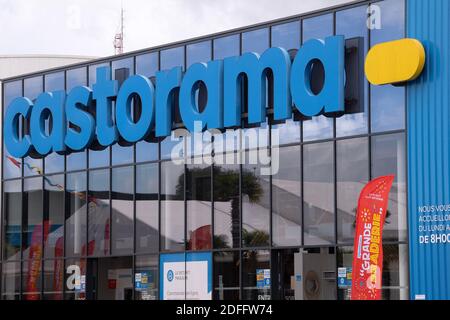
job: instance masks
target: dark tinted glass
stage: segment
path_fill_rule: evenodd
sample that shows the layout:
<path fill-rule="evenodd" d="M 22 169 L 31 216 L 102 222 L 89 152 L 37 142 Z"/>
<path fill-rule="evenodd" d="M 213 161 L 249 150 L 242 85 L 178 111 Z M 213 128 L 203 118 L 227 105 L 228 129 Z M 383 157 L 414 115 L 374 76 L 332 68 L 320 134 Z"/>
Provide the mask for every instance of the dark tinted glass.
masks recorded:
<path fill-rule="evenodd" d="M 134 167 L 121 167 L 112 170 L 112 190 L 111 194 L 112 204 L 112 255 L 129 254 L 133 252 L 134 244 L 134 239 L 133 235 L 134 231 L 134 207 L 133 203 L 134 183 Z"/>
<path fill-rule="evenodd" d="M 104 170 L 99 170 L 89 171 L 89 186 L 88 197 L 89 201 L 88 214 L 88 242 L 93 244 L 89 254 L 96 256 L 106 256 L 110 254 L 110 235 L 111 229 L 109 191 L 110 187 L 110 172 L 108 168 Z"/>
<path fill-rule="evenodd" d="M 136 166 L 136 252 L 157 252 L 159 247 L 159 209 L 158 198 L 159 185 L 158 164 L 153 164 L 140 165 Z"/>
<path fill-rule="evenodd" d="M 214 289 L 213 300 L 239 300 L 240 292 L 240 282 L 239 278 L 240 262 L 240 257 L 238 251 L 224 252 L 220 252 L 214 253 Z"/>
<path fill-rule="evenodd" d="M 312 245 L 334 243 L 334 225 L 335 221 L 334 208 L 334 169 L 333 142 L 305 145 L 303 151 L 303 189 L 304 195 L 303 204 L 304 226 L 304 245 Z"/>
<path fill-rule="evenodd" d="M 4 205 L 4 214 L 3 218 L 4 224 L 4 240 L 3 244 L 4 248 L 4 260 L 20 260 L 21 239 L 22 219 L 22 187 L 20 179 L 19 180 L 5 182 L 3 186 L 4 198 L 3 197 Z"/>

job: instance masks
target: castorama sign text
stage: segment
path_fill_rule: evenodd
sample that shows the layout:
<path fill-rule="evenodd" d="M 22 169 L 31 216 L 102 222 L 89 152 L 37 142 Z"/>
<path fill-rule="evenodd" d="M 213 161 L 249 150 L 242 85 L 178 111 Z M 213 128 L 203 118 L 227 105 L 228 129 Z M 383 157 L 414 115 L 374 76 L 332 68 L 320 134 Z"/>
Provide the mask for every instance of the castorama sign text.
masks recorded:
<path fill-rule="evenodd" d="M 109 67 L 97 68 L 96 83 L 90 88 L 83 86 L 75 87 L 68 94 L 64 91 L 45 92 L 39 95 L 34 103 L 26 97 L 15 98 L 7 108 L 4 120 L 4 140 L 9 153 L 16 158 L 25 157 L 31 152 L 44 156 L 52 152 L 65 153 L 86 149 L 95 140 L 102 146 L 112 145 L 121 138 L 131 143 L 144 139 L 154 130 L 156 138 L 171 135 L 173 114 L 172 95 L 179 88 L 179 109 L 185 127 L 190 131 L 194 131 L 194 122 L 200 122 L 204 129 L 235 127 L 241 124 L 242 103 L 240 87 L 244 74 L 248 80 L 248 122 L 252 124 L 264 122 L 266 118 L 266 78 L 270 70 L 273 76 L 273 116 L 275 121 L 292 118 L 292 104 L 305 116 L 313 116 L 323 113 L 344 112 L 344 36 L 334 36 L 321 40 L 309 40 L 299 49 L 293 62 L 285 49 L 276 47 L 266 50 L 261 56 L 255 53 L 246 53 L 241 56 L 194 64 L 183 74 L 181 66 L 170 70 L 157 72 L 155 85 L 147 78 L 141 75 L 132 75 L 124 81 L 119 90 L 117 80 L 112 80 Z M 311 65 L 318 60 L 322 63 L 325 73 L 325 80 L 321 91 L 315 95 L 311 89 Z M 200 81 L 207 88 L 207 100 L 204 110 L 200 112 L 195 99 L 195 94 Z M 139 119 L 133 121 L 132 102 L 137 95 L 143 105 Z M 19 134 L 21 117 L 29 122 L 29 134 Z M 52 122 L 51 130 L 46 130 L 45 121 L 51 115 Z M 87 111 L 95 105 L 95 116 Z M 115 112 L 111 109 L 115 99 Z"/>

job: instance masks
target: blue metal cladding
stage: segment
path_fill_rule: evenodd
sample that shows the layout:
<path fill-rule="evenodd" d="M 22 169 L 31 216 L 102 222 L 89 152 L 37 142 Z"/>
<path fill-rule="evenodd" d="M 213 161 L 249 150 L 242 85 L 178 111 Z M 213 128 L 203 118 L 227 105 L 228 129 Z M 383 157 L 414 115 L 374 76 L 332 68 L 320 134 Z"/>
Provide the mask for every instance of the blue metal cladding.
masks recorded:
<path fill-rule="evenodd" d="M 450 244 L 446 238 L 450 233 L 450 221 L 436 222 L 423 222 L 418 218 L 437 216 L 450 218 L 449 206 L 450 202 L 450 149 L 449 145 L 450 137 L 450 96 L 450 45 L 449 32 L 450 0 L 407 0 L 407 36 L 421 41 L 425 46 L 427 57 L 424 73 L 418 80 L 408 85 L 407 90 L 408 165 L 408 199 L 410 250 L 410 299 L 425 299 L 429 300 L 450 299 Z M 419 228 L 435 228 L 440 225 L 445 226 L 444 230 L 438 231 L 419 230 Z M 434 244 L 432 238 L 434 233 Z"/>

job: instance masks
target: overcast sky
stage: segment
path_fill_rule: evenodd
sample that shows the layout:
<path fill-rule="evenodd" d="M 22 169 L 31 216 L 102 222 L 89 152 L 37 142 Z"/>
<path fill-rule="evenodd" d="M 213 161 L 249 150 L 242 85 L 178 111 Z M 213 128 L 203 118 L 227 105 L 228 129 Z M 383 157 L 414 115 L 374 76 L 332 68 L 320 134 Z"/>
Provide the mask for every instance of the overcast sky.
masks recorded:
<path fill-rule="evenodd" d="M 114 53 L 113 43 L 114 35 L 119 29 L 121 0 L 41 0 L 37 1 L 25 0 L 0 0 L 0 23 L 1 37 L 0 54 L 61 54 L 99 56 L 108 56 Z M 302 13 L 330 6 L 353 1 L 351 0 L 127 0 L 123 2 L 125 13 L 125 37 L 124 48 L 126 52 L 177 41 L 265 21 Z"/>

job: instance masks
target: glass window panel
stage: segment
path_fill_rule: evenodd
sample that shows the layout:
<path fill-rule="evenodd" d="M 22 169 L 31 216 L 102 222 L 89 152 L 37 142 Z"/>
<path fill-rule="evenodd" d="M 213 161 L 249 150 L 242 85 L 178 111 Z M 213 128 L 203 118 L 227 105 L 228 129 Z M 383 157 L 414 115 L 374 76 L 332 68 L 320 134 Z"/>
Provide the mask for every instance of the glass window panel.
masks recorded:
<path fill-rule="evenodd" d="M 365 80 L 360 81 L 363 86 L 359 89 L 362 91 L 359 95 L 362 99 L 362 101 L 358 101 L 359 107 L 358 109 L 354 104 L 347 103 L 345 114 L 336 120 L 336 134 L 338 137 L 368 133 L 368 83 L 362 73 L 360 76 Z M 368 41 L 367 14 L 367 5 L 340 11 L 336 13 L 336 34 L 340 35 L 344 35 L 346 39 L 360 38 L 363 47 L 359 49 L 364 51 L 364 57 L 366 56 Z M 357 99 L 359 94 L 354 93 Z M 363 66 L 363 61 L 359 64 Z"/>
<path fill-rule="evenodd" d="M 328 14 L 303 20 L 303 43 L 310 39 L 322 39 L 333 35 L 333 14 Z M 331 138 L 333 135 L 333 119 L 322 115 L 310 118 L 303 121 L 303 140 L 308 141 Z"/>
<path fill-rule="evenodd" d="M 401 129 L 405 129 L 405 87 L 395 87 L 390 84 L 385 86 L 371 86 L 371 120 L 372 132 L 378 132 Z M 405 32 L 405 0 L 388 0 L 375 3 L 381 9 L 382 20 L 380 29 L 373 28 L 371 31 L 371 46 L 384 42 L 400 39 L 404 38 Z"/>
<path fill-rule="evenodd" d="M 43 262 L 39 259 L 37 260 L 30 260 L 22 262 L 22 300 L 40 300 L 41 298 L 42 278 L 41 280 L 42 275 L 42 271 L 41 267 Z"/>
<path fill-rule="evenodd" d="M 158 51 L 153 53 L 145 54 L 136 56 L 136 73 L 142 75 L 148 76 L 152 82 L 155 83 L 155 74 L 158 70 Z M 151 161 L 158 160 L 159 156 L 158 143 L 155 138 L 150 141 L 144 140 L 136 143 L 136 162 Z"/>
<path fill-rule="evenodd" d="M 262 166 L 253 161 L 254 157 L 259 157 L 258 152 L 254 150 L 245 153 L 242 175 L 242 245 L 245 247 L 250 247 L 265 246 L 269 245 L 270 233 L 270 175 L 264 175 Z"/>
<path fill-rule="evenodd" d="M 334 163 L 333 142 L 305 145 L 303 151 L 303 189 L 304 195 L 303 204 L 304 226 L 304 245 L 312 245 L 334 243 L 335 216 L 334 215 Z"/>
<path fill-rule="evenodd" d="M 111 229 L 110 216 L 110 172 L 108 168 L 103 170 L 97 170 L 89 171 L 89 186 L 88 197 L 89 201 L 88 210 L 88 242 L 92 251 L 88 254 L 95 256 L 106 256 L 110 254 L 110 233 Z"/>
<path fill-rule="evenodd" d="M 112 170 L 112 191 L 111 195 L 112 203 L 112 254 L 129 254 L 133 252 L 134 244 L 134 191 L 134 167 L 121 167 Z"/>
<path fill-rule="evenodd" d="M 409 300 L 409 290 L 408 255 L 408 246 L 403 244 L 383 244 L 383 265 L 381 290 L 382 300 Z M 347 247 L 342 247 L 338 249 L 338 268 L 346 268 L 351 270 L 353 258 L 353 249 L 352 245 Z M 344 286 L 340 285 L 338 288 L 338 300 L 350 300 L 351 296 L 351 285 Z"/>
<path fill-rule="evenodd" d="M 86 182 L 87 177 L 85 172 L 78 173 L 66 174 L 66 205 L 65 228 L 66 235 L 65 242 L 65 256 L 74 256 L 87 255 L 88 253 L 86 245 L 86 236 L 87 232 L 86 227 L 87 214 L 86 191 Z"/>
<path fill-rule="evenodd" d="M 211 41 L 203 41 L 205 42 L 200 42 L 192 44 L 187 45 L 186 50 L 187 67 L 195 63 L 206 63 L 210 61 L 211 59 Z"/>
<path fill-rule="evenodd" d="M 175 131 L 172 131 L 172 135 L 166 137 L 162 140 L 160 144 L 161 151 L 161 160 L 174 159 L 184 158 L 185 156 L 185 147 L 186 141 L 185 137 L 177 137 L 173 136 L 174 132 Z"/>
<path fill-rule="evenodd" d="M 58 72 L 56 73 L 48 74 L 44 76 L 45 88 L 44 88 L 46 92 L 65 90 L 65 85 L 64 72 Z M 64 171 L 64 156 L 60 155 L 54 152 L 45 157 L 45 174 L 49 173 L 62 172 Z M 49 134 L 50 132 L 50 121 L 49 118 L 46 122 L 46 133 Z"/>
<path fill-rule="evenodd" d="M 394 174 L 395 178 L 392 188 L 389 195 L 389 199 L 386 220 L 383 233 L 383 239 L 391 241 L 403 241 L 407 239 L 407 224 L 406 181 L 406 159 L 405 134 L 395 134 L 391 135 L 375 136 L 372 139 L 372 179 L 380 176 Z"/>
<path fill-rule="evenodd" d="M 38 77 L 28 78 L 24 80 L 24 96 L 35 102 L 38 95 L 43 92 L 43 76 L 36 76 Z M 33 158 L 32 156 L 28 156 L 23 159 L 24 167 L 24 176 L 28 176 L 39 175 L 43 173 L 43 162 L 42 158 Z"/>
<path fill-rule="evenodd" d="M 47 226 L 48 224 L 48 235 L 44 244 L 44 252 L 46 258 L 54 258 L 63 257 L 64 243 L 64 175 L 51 175 L 53 176 L 44 177 L 44 188 L 45 192 L 44 199 L 44 221 Z"/>
<path fill-rule="evenodd" d="M 68 259 L 65 261 L 64 284 L 64 296 L 65 300 L 86 300 L 86 290 L 81 285 L 81 279 L 86 280 L 87 259 Z"/>
<path fill-rule="evenodd" d="M 302 274 L 303 284 L 303 290 L 299 290 L 301 300 L 336 300 L 336 255 L 334 246 L 329 248 L 311 248 L 303 249 L 298 255 L 297 259 L 299 274 Z"/>
<path fill-rule="evenodd" d="M 355 139 L 338 141 L 336 146 L 337 162 L 337 219 L 338 241 L 343 242 L 352 243 L 354 239 L 355 225 L 355 217 L 360 193 L 369 180 L 369 161 L 368 138 Z"/>
<path fill-rule="evenodd" d="M 44 282 L 44 294 L 43 298 L 46 300 L 63 300 L 63 291 L 64 269 L 64 260 L 60 259 L 54 260 L 45 260 L 44 263 L 43 284 Z"/>
<path fill-rule="evenodd" d="M 178 165 L 171 162 L 162 162 L 161 167 L 161 248 L 163 250 L 184 250 L 185 246 L 184 198 L 184 165 Z"/>
<path fill-rule="evenodd" d="M 136 256 L 135 261 L 135 300 L 158 300 L 158 255 L 149 255 L 147 256 Z M 138 282 L 137 279 L 142 279 Z"/>
<path fill-rule="evenodd" d="M 20 300 L 21 282 L 21 262 L 10 262 L 2 264 L 2 292 L 3 300 Z"/>
<path fill-rule="evenodd" d="M 94 168 L 105 167 L 110 165 L 110 147 L 102 147 L 97 143 L 93 143 L 93 146 L 89 150 L 89 168 Z M 88 72 L 89 82 L 89 87 L 96 83 L 96 68 L 102 67 L 109 66 L 109 62 L 100 64 L 89 66 Z M 92 112 L 95 116 L 95 110 L 92 110 Z"/>
<path fill-rule="evenodd" d="M 269 28 L 263 28 L 243 33 L 242 34 L 242 53 L 249 52 L 253 52 L 261 54 L 269 48 Z"/>
<path fill-rule="evenodd" d="M 240 292 L 240 282 L 239 278 L 240 262 L 240 257 L 238 251 L 225 252 L 218 252 L 214 253 L 214 289 L 213 300 L 239 300 Z"/>
<path fill-rule="evenodd" d="M 286 144 L 299 143 L 301 142 L 301 125 L 300 121 L 295 121 L 289 118 L 286 122 L 279 124 L 271 125 L 271 145 L 274 146 L 282 145 Z"/>
<path fill-rule="evenodd" d="M 271 47 L 281 47 L 287 50 L 295 49 L 299 49 L 300 45 L 300 23 L 301 22 L 297 21 L 287 23 L 273 26 L 272 25 L 271 32 L 272 32 L 271 37 Z"/>
<path fill-rule="evenodd" d="M 136 252 L 142 253 L 145 252 L 157 252 L 159 247 L 159 204 L 158 199 L 159 183 L 158 164 L 156 163 L 141 165 L 136 166 Z"/>
<path fill-rule="evenodd" d="M 184 70 L 184 47 L 177 47 L 175 48 L 168 49 L 160 51 L 160 69 L 163 70 L 169 70 L 175 67 L 179 67 L 180 65 Z"/>
<path fill-rule="evenodd" d="M 271 288 L 270 284 L 271 280 L 270 259 L 270 250 L 253 250 L 251 251 L 242 251 L 242 263 L 243 261 L 242 270 L 243 294 L 242 300 L 271 300 Z M 269 282 L 267 284 L 266 280 L 267 278 Z"/>
<path fill-rule="evenodd" d="M 270 128 L 266 122 L 260 124 L 260 126 L 256 127 L 251 127 L 244 123 L 244 129 L 242 129 L 241 144 L 242 149 L 261 149 L 269 147 L 270 132 Z"/>
<path fill-rule="evenodd" d="M 84 85 L 82 86 L 87 86 L 87 69 L 84 67 L 80 68 L 67 70 L 66 75 L 66 82 L 67 92 L 70 92 L 74 87 Z M 87 161 L 87 154 L 86 150 L 82 150 L 84 151 L 74 152 L 66 156 L 66 161 L 67 171 L 86 169 Z"/>
<path fill-rule="evenodd" d="M 136 56 L 136 74 L 143 75 L 149 78 L 154 77 L 156 72 L 157 70 L 158 72 L 158 52 L 151 52 L 153 53 L 144 54 Z"/>
<path fill-rule="evenodd" d="M 133 163 L 134 153 L 134 145 L 126 141 L 119 137 L 118 143 L 113 144 L 111 148 L 112 156 L 112 165 L 129 164 Z M 112 61 L 112 78 L 119 81 L 119 89 L 122 84 L 129 76 L 134 74 L 134 65 L 133 58 L 129 58 L 125 59 Z M 125 75 L 118 74 L 118 69 L 125 69 Z M 115 119 L 115 102 L 113 102 L 113 119 Z M 132 115 L 134 111 L 134 107 L 132 111 Z M 123 78 L 120 77 L 124 76 Z"/>
<path fill-rule="evenodd" d="M 4 260 L 20 260 L 21 258 L 20 252 L 21 246 L 22 215 L 22 189 L 21 180 L 16 180 L 14 181 L 10 181 L 4 182 L 3 189 L 4 187 L 4 208 L 3 206 L 4 214 L 3 218 L 4 224 L 4 240 L 3 244 Z"/>
<path fill-rule="evenodd" d="M 215 39 L 213 41 L 213 45 L 214 49 L 213 52 L 215 60 L 219 60 L 223 59 L 227 57 L 240 56 L 240 34 L 236 34 L 232 35 Z"/>
<path fill-rule="evenodd" d="M 208 250 L 212 248 L 211 241 L 212 221 L 211 184 L 211 167 L 207 165 L 188 165 L 186 171 L 186 194 L 187 220 L 186 224 L 187 228 L 187 250 Z"/>
<path fill-rule="evenodd" d="M 240 187 L 240 166 L 236 164 L 218 164 L 215 162 L 213 173 L 214 219 L 214 237 L 213 239 L 215 248 L 239 248 L 240 246 Z"/>
<path fill-rule="evenodd" d="M 6 179 L 20 177 L 22 173 L 21 172 L 21 159 L 16 159 L 11 156 L 8 151 L 4 143 L 3 144 L 4 155 L 3 164 L 3 178 Z M 5 113 L 7 108 L 12 101 L 16 98 L 22 96 L 22 81 L 16 81 L 4 83 L 3 88 L 3 112 Z"/>
<path fill-rule="evenodd" d="M 301 185 L 300 146 L 278 148 L 272 150 L 272 240 L 274 246 L 293 246 L 301 244 L 302 228 L 301 203 Z"/>
<path fill-rule="evenodd" d="M 272 258 L 271 265 L 273 277 L 272 278 L 272 300 L 301 300 L 303 297 L 301 275 L 304 271 L 299 269 L 303 266 L 301 265 L 303 252 L 301 254 L 299 249 L 287 249 L 283 250 L 272 250 Z"/>
<path fill-rule="evenodd" d="M 25 211 L 23 217 L 23 226 L 22 255 L 23 259 L 35 259 L 38 252 L 42 250 L 42 239 L 46 237 L 47 230 L 43 230 L 42 226 L 43 216 L 43 183 L 42 178 L 37 178 L 24 179 L 24 195 Z"/>

